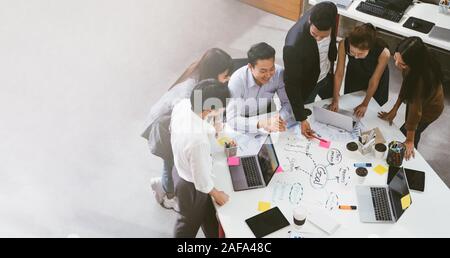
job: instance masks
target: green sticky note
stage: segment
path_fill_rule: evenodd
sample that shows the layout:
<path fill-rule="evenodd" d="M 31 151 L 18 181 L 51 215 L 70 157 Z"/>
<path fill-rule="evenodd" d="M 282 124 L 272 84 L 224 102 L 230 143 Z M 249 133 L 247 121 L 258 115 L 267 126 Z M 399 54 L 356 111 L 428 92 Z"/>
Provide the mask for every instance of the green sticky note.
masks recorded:
<path fill-rule="evenodd" d="M 405 210 L 410 207 L 411 203 L 411 198 L 410 194 L 409 194 L 405 196 L 401 199 L 402 209 Z"/>
<path fill-rule="evenodd" d="M 266 202 L 260 201 L 258 204 L 258 211 L 264 212 L 265 211 L 269 210 L 271 208 L 271 204 L 270 202 Z"/>
<path fill-rule="evenodd" d="M 388 168 L 386 168 L 386 167 L 382 165 L 379 165 L 375 167 L 374 170 L 377 174 L 382 175 L 383 175 L 388 172 Z"/>

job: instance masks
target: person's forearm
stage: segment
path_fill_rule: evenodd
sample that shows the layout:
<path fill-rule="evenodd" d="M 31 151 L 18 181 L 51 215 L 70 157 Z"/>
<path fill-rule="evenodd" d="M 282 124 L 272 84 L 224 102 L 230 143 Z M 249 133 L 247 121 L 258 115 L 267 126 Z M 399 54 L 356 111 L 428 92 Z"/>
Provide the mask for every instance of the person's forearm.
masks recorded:
<path fill-rule="evenodd" d="M 363 103 L 366 107 L 369 104 L 376 91 L 377 91 L 379 82 L 377 82 L 370 80 L 369 83 L 365 99 L 364 98 L 362 105 Z"/>
<path fill-rule="evenodd" d="M 280 117 L 285 121 L 287 121 L 291 119 L 295 120 L 292 107 L 287 97 L 286 96 L 286 101 L 282 101 L 281 104 L 281 108 L 279 111 Z"/>
<path fill-rule="evenodd" d="M 219 191 L 214 187 L 209 193 L 210 196 L 214 197 L 214 195 Z"/>
<path fill-rule="evenodd" d="M 292 98 L 291 102 L 292 106 L 292 109 L 294 116 L 297 121 L 303 121 L 307 119 L 307 118 L 304 105 L 304 101 L 300 98 L 294 99 L 296 98 Z"/>
<path fill-rule="evenodd" d="M 235 130 L 249 132 L 256 132 L 258 128 L 257 125 L 258 121 L 257 118 L 253 117 L 246 117 L 239 111 L 243 109 L 244 103 L 240 101 L 234 101 L 230 103 L 229 103 L 227 107 L 227 124 L 232 128 Z"/>
<path fill-rule="evenodd" d="M 305 114 L 303 97 L 299 88 L 291 87 L 293 86 L 288 86 L 288 84 L 286 84 L 286 91 L 289 102 L 291 105 L 292 112 L 294 116 L 297 121 L 302 121 L 306 119 L 307 118 Z"/>
<path fill-rule="evenodd" d="M 402 101 L 399 95 L 396 102 L 394 105 L 393 110 L 395 110 L 397 112 L 400 107 L 402 103 Z"/>
<path fill-rule="evenodd" d="M 410 142 L 414 142 L 415 138 L 415 131 L 412 131 L 408 130 L 407 133 L 406 141 Z"/>
<path fill-rule="evenodd" d="M 333 98 L 334 100 L 338 100 L 339 99 L 341 87 L 343 79 L 343 72 L 337 72 L 334 77 L 334 83 Z"/>

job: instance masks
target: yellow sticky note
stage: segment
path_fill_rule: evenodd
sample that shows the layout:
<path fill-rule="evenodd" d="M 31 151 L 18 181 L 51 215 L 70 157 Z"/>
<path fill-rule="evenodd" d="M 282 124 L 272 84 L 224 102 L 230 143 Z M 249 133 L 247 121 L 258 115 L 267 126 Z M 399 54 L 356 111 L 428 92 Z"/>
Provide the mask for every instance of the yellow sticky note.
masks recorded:
<path fill-rule="evenodd" d="M 388 168 L 386 168 L 386 167 L 382 165 L 379 165 L 375 167 L 374 170 L 377 174 L 382 175 L 386 173 L 387 171 L 388 173 Z"/>
<path fill-rule="evenodd" d="M 264 212 L 265 211 L 269 210 L 271 207 L 271 203 L 269 202 L 264 202 L 260 201 L 258 204 L 258 211 Z"/>
<path fill-rule="evenodd" d="M 402 209 L 405 210 L 410 207 L 411 203 L 411 198 L 410 194 L 409 194 L 405 196 L 401 199 Z"/>

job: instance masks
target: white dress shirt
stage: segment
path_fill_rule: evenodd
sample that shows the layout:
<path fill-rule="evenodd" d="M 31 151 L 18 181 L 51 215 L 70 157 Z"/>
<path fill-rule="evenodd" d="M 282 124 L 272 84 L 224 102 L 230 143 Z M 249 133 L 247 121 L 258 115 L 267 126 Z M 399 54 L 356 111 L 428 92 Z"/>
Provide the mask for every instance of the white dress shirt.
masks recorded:
<path fill-rule="evenodd" d="M 191 104 L 189 99 L 184 99 L 175 106 L 172 112 L 171 123 L 171 141 L 174 158 L 174 164 L 180 177 L 185 180 L 194 184 L 196 189 L 201 192 L 208 194 L 215 187 L 212 179 L 212 169 L 211 142 L 215 140 L 215 130 L 213 126 L 207 122 L 203 120 L 191 110 Z"/>
<path fill-rule="evenodd" d="M 257 125 L 260 118 L 257 114 L 262 114 L 266 112 L 270 112 L 270 105 L 276 92 L 281 102 L 281 107 L 280 114 L 281 118 L 288 122 L 288 125 L 295 123 L 295 119 L 293 115 L 291 106 L 285 90 L 284 77 L 284 70 L 280 65 L 275 65 L 275 75 L 265 84 L 260 86 L 256 83 L 249 67 L 247 65 L 234 72 L 228 84 L 231 96 L 231 100 L 227 106 L 226 116 L 228 125 L 235 130 L 253 133 L 257 131 Z"/>
<path fill-rule="evenodd" d="M 323 81 L 322 80 L 326 77 L 330 70 L 331 64 L 328 56 L 329 48 L 331 41 L 331 37 L 329 36 L 317 42 L 320 60 L 320 74 L 317 82 Z"/>

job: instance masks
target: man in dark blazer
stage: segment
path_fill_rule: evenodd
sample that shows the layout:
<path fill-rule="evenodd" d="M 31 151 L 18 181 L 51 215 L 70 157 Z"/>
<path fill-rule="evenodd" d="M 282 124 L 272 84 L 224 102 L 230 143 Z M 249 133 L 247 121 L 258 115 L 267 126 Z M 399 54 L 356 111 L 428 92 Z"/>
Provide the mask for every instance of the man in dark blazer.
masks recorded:
<path fill-rule="evenodd" d="M 334 69 L 334 63 L 337 56 L 336 35 L 337 7 L 332 2 L 321 2 L 305 13 L 293 27 L 289 30 L 283 51 L 283 56 L 285 68 L 285 72 L 284 76 L 286 91 L 292 107 L 294 115 L 297 121 L 301 121 L 301 128 L 302 134 L 308 138 L 312 138 L 314 134 L 307 119 L 308 113 L 305 109 L 304 105 L 314 102 L 317 94 L 323 99 L 332 97 L 333 91 Z"/>

